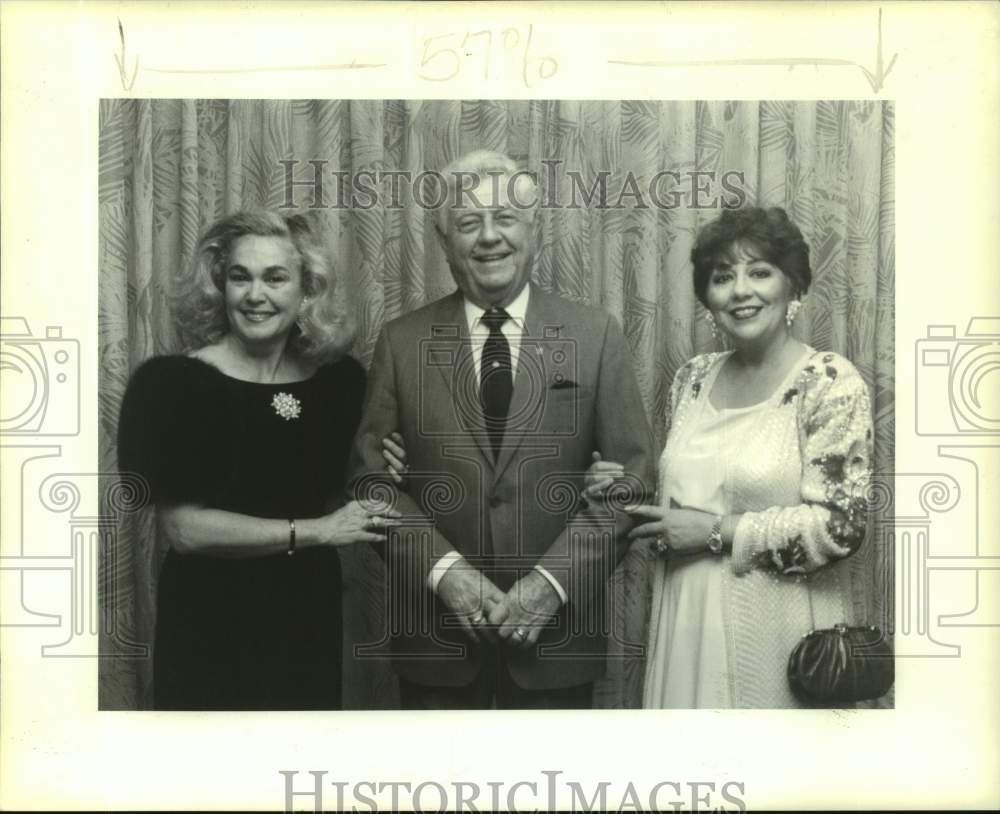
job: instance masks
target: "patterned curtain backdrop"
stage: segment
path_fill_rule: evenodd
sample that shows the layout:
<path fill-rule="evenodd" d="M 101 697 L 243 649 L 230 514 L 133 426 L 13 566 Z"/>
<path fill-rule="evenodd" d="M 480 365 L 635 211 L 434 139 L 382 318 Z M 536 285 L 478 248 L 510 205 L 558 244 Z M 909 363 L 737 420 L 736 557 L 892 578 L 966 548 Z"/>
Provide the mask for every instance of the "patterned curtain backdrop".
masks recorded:
<path fill-rule="evenodd" d="M 180 349 L 165 295 L 169 275 L 188 261 L 201 229 L 238 208 L 289 204 L 287 177 L 309 182 L 319 168 L 323 185 L 296 184 L 291 190 L 295 208 L 318 213 L 337 272 L 345 279 L 359 328 L 353 354 L 367 367 L 381 325 L 454 289 L 434 228 L 433 215 L 404 183 L 395 206 L 388 195 L 356 197 L 353 205 L 338 205 L 338 174 L 435 171 L 465 151 L 480 147 L 505 151 L 539 176 L 543 198 L 534 280 L 544 289 L 607 309 L 620 320 L 631 347 L 645 407 L 662 446 L 665 399 L 674 370 L 690 356 L 715 347 L 692 290 L 689 252 L 699 226 L 718 215 L 721 202 L 784 206 L 810 244 L 815 281 L 794 328 L 797 335 L 819 349 L 835 349 L 855 363 L 873 391 L 877 471 L 892 472 L 894 380 L 893 107 L 889 101 L 802 102 L 107 100 L 100 109 L 100 451 L 102 472 L 115 472 L 117 411 L 130 373 L 146 358 Z M 122 516 L 103 566 L 105 632 L 100 701 L 102 709 L 145 708 L 150 702 L 150 668 L 140 649 L 151 642 L 158 552 L 148 512 Z M 398 700 L 389 665 L 352 659 L 354 643 L 379 640 L 382 623 L 381 562 L 363 546 L 345 552 L 345 705 L 349 708 L 392 708 Z M 645 641 L 647 551 L 636 545 L 616 575 L 619 628 L 608 678 L 598 688 L 598 706 L 637 706 L 643 665 L 631 646 Z M 872 621 L 892 620 L 887 593 L 893 572 L 876 527 L 869 544 L 852 561 L 859 609 Z"/>

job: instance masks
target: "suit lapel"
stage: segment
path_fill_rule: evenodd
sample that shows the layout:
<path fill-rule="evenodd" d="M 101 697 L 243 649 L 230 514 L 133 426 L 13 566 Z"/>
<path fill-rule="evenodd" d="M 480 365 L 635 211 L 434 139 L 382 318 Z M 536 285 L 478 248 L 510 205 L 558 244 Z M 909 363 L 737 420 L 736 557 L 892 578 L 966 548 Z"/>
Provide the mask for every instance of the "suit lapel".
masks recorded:
<path fill-rule="evenodd" d="M 475 440 L 488 464 L 492 467 L 494 463 L 492 450 L 482 411 L 479 394 L 479 384 L 473 357 L 462 295 L 458 291 L 443 303 L 444 307 L 431 326 L 432 340 L 429 345 L 430 363 L 437 367 L 452 403 L 443 405 L 443 409 L 452 411 L 460 428 Z"/>

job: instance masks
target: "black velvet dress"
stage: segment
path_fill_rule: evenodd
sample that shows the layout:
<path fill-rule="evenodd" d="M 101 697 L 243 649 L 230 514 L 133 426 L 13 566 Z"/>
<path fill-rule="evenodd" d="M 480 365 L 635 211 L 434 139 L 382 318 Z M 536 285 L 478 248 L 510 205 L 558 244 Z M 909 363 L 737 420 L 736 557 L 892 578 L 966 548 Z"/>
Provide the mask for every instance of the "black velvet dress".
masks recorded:
<path fill-rule="evenodd" d="M 298 383 L 266 384 L 235 380 L 205 362 L 185 356 L 165 356 L 148 360 L 133 374 L 123 402 L 119 426 L 119 469 L 139 473 L 147 479 L 156 505 L 186 502 L 261 518 L 301 518 L 321 516 L 343 489 L 351 443 L 360 418 L 365 382 L 364 370 L 350 357 L 320 368 L 312 378 Z M 260 557 L 221 557 L 168 552 L 159 577 L 154 655 L 154 706 L 159 709 L 339 709 L 341 705 L 342 642 L 341 571 L 336 549 L 320 547 Z M 271 402 L 280 393 L 298 401 L 299 416 L 285 419 Z"/>

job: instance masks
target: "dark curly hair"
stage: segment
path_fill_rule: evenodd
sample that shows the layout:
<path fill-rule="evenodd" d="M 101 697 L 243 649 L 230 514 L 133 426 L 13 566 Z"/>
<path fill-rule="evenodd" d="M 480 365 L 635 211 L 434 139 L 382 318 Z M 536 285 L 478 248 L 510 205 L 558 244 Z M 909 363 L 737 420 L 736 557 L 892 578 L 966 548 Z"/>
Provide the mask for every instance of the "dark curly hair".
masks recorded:
<path fill-rule="evenodd" d="M 699 232 L 691 252 L 691 258 L 694 268 L 693 278 L 695 293 L 700 302 L 707 307 L 706 292 L 711 275 L 716 266 L 738 242 L 746 242 L 756 249 L 762 259 L 779 268 L 792 284 L 794 296 L 800 297 L 807 293 L 812 277 L 809 259 L 809 247 L 799 229 L 788 217 L 784 209 L 777 207 L 766 208 L 749 207 L 735 210 L 724 210 L 717 219 L 705 225 Z"/>

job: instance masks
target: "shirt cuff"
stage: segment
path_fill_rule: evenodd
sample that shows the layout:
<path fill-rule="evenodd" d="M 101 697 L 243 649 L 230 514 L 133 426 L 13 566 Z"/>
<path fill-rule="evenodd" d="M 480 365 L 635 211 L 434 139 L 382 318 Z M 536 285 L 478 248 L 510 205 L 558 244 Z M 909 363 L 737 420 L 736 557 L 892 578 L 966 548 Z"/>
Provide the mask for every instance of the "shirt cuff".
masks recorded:
<path fill-rule="evenodd" d="M 535 565 L 533 568 L 545 577 L 559 596 L 561 604 L 565 605 L 568 601 L 568 597 L 564 589 L 548 570 L 539 565 Z"/>
<path fill-rule="evenodd" d="M 464 559 L 458 551 L 454 550 L 442 556 L 432 567 L 427 579 L 427 587 L 436 594 L 439 582 L 447 571 L 456 563 Z"/>
<path fill-rule="evenodd" d="M 436 593 L 440 581 L 448 570 L 458 562 L 464 559 L 458 551 L 451 551 L 440 558 L 432 567 L 427 579 L 427 586 L 432 592 Z M 567 604 L 568 597 L 564 589 L 548 570 L 540 565 L 533 566 L 550 584 L 556 592 L 562 604 Z"/>

